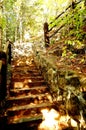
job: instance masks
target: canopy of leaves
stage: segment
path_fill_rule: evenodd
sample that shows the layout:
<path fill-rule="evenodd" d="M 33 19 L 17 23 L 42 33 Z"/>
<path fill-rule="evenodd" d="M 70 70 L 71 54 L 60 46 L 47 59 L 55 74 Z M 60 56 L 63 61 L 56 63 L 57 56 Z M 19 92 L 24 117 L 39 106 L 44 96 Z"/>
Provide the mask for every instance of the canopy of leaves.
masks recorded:
<path fill-rule="evenodd" d="M 63 11 L 71 4 L 72 0 L 3 0 L 2 3 L 3 6 L 2 17 L 0 21 L 0 24 L 2 24 L 2 29 L 6 31 L 6 39 L 11 39 L 13 41 L 17 39 L 20 39 L 20 35 L 22 35 L 22 40 L 24 37 L 25 32 L 28 32 L 31 37 L 39 35 L 43 35 L 43 25 L 46 20 L 48 23 L 52 22 L 53 19 L 59 14 Z M 68 22 L 69 25 L 71 23 L 69 22 L 74 22 L 74 26 L 75 25 L 77 24 L 76 29 L 78 33 L 78 29 L 82 24 L 82 17 L 85 13 L 85 9 L 77 11 L 79 8 L 79 7 L 75 10 L 76 12 L 74 16 L 74 20 L 70 19 L 71 15 L 74 15 L 70 13 L 66 18 L 64 14 L 64 20 L 60 19 L 58 21 L 54 21 L 52 26 L 56 24 L 57 25 L 62 23 L 60 22 L 66 23 L 64 22 Z M 18 38 L 15 38 L 16 37 Z"/>

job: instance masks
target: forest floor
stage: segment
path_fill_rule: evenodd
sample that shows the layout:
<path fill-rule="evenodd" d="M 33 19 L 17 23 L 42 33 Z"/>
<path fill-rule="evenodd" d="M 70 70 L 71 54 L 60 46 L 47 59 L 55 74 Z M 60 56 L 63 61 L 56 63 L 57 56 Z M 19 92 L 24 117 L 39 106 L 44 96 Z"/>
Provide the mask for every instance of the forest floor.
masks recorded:
<path fill-rule="evenodd" d="M 57 62 L 56 64 L 59 70 L 59 68 L 64 68 L 73 70 L 77 72 L 78 74 L 82 74 L 86 76 L 86 44 L 82 44 L 81 42 L 74 41 L 73 44 L 69 43 L 70 44 L 64 44 L 65 41 L 63 40 L 65 39 L 61 40 L 59 43 L 59 41 L 52 45 L 48 48 L 47 47 L 46 55 L 52 54 L 51 55 L 57 56 Z"/>

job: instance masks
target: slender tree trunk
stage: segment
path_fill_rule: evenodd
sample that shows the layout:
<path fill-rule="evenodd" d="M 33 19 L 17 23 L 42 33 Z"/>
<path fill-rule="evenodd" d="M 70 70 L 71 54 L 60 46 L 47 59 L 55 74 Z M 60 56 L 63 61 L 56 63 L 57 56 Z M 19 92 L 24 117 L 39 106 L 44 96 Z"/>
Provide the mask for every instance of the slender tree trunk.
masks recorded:
<path fill-rule="evenodd" d="M 0 19 L 2 25 L 2 18 L 3 7 L 3 3 L 1 1 L 0 6 Z M 2 26 L 1 24 L 0 27 L 0 51 L 2 48 Z"/>
<path fill-rule="evenodd" d="M 17 26 L 15 29 L 15 42 L 17 39 Z"/>
<path fill-rule="evenodd" d="M 0 51 L 2 47 L 2 28 L 0 26 Z"/>
<path fill-rule="evenodd" d="M 20 19 L 19 32 L 20 30 L 20 44 L 22 41 L 22 20 Z"/>

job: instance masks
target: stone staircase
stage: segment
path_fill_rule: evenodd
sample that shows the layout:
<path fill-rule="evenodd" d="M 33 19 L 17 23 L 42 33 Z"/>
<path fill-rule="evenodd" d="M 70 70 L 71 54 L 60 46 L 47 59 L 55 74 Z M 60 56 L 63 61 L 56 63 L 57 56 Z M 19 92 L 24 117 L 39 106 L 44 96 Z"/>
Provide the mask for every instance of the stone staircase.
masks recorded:
<path fill-rule="evenodd" d="M 41 73 L 36 66 L 33 60 L 30 62 L 28 58 L 28 62 L 25 62 L 24 58 L 21 57 L 19 61 L 19 59 L 12 62 L 11 69 L 12 76 L 11 77 L 11 84 L 9 87 L 9 95 L 7 99 L 6 106 L 7 107 L 6 114 L 7 114 L 6 121 L 6 128 L 10 129 L 11 130 L 16 129 L 21 130 L 25 129 L 25 130 L 29 129 L 36 130 L 39 124 L 42 120 L 42 115 L 41 110 L 45 108 L 51 108 L 53 105 L 52 98 L 49 92 L 48 87 L 41 74 Z"/>

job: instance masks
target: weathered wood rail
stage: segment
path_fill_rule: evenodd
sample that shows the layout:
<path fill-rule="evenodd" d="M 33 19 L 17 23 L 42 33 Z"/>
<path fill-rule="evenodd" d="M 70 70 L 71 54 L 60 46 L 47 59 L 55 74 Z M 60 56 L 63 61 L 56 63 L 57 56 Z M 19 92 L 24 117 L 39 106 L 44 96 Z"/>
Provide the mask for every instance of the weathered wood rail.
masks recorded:
<path fill-rule="evenodd" d="M 64 11 L 57 16 L 53 21 L 49 23 L 45 22 L 44 25 L 44 37 L 45 47 L 48 47 L 50 43 L 50 39 L 54 37 L 52 36 L 54 36 L 59 33 L 60 33 L 61 28 L 62 29 L 67 25 L 70 30 L 71 27 L 69 26 L 73 23 L 68 24 L 67 22 L 63 22 L 65 18 L 66 20 L 68 16 L 70 15 L 70 18 L 70 20 L 74 18 L 74 10 L 77 6 L 78 5 L 82 2 L 84 1 L 84 5 L 85 5 L 85 1 L 84 0 L 80 0 L 77 2 L 73 2 L 64 10 L 66 11 Z M 71 12 L 72 14 L 71 15 L 70 14 Z M 81 7 L 80 8 L 81 10 Z M 69 11 L 70 10 L 72 11 Z"/>
<path fill-rule="evenodd" d="M 7 95 L 7 90 L 6 86 L 7 80 L 7 68 L 8 64 L 11 64 L 11 44 L 9 43 L 7 43 L 5 47 L 1 52 L 0 50 L 0 99 L 2 102 L 3 98 L 4 100 Z"/>

